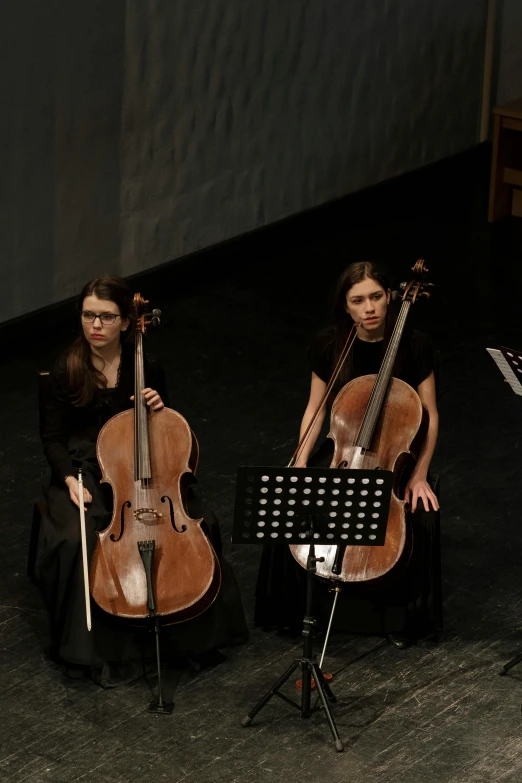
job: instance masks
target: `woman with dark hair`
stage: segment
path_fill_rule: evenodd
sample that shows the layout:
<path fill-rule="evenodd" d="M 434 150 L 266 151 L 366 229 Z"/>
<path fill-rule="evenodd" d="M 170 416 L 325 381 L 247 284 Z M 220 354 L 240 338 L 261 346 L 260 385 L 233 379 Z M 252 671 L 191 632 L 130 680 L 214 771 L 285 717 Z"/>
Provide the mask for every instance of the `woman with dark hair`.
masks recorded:
<path fill-rule="evenodd" d="M 52 653 L 75 676 L 89 675 L 102 686 L 110 687 L 133 679 L 141 672 L 138 663 L 143 656 L 148 635 L 112 618 L 93 604 L 92 631 L 86 629 L 80 542 L 79 504 L 83 503 L 86 510 L 87 540 L 90 558 L 96 541 L 95 532 L 108 526 L 112 513 L 112 490 L 108 484 L 100 484 L 101 473 L 96 456 L 96 441 L 100 429 L 114 415 L 133 406 L 134 376 L 134 351 L 133 340 L 135 314 L 132 295 L 122 279 L 107 275 L 95 279 L 86 285 L 78 298 L 82 330 L 79 336 L 55 365 L 48 378 L 48 388 L 42 406 L 41 437 L 52 474 L 47 496 L 49 515 L 42 523 L 42 539 L 37 566 L 37 574 L 50 616 Z M 239 593 L 230 566 L 222 559 L 218 520 L 189 486 L 187 501 L 191 518 L 204 518 L 209 537 L 220 560 L 222 571 L 222 588 L 214 604 L 198 618 L 172 627 L 163 634 L 164 646 L 174 656 L 201 656 L 218 647 L 243 641 L 247 634 Z M 152 415 L 169 403 L 163 368 L 153 356 L 146 354 L 144 362 L 146 386 L 143 393 Z M 79 498 L 78 471 L 81 467 L 84 484 L 83 498 Z"/>
<path fill-rule="evenodd" d="M 435 353 L 425 335 L 408 327 L 404 331 L 392 375 L 409 384 L 418 394 L 423 406 L 429 415 L 429 426 L 425 444 L 405 490 L 405 499 L 410 505 L 409 523 L 413 526 L 414 552 L 408 565 L 401 575 L 383 585 L 376 583 L 345 583 L 340 593 L 333 628 L 348 632 L 389 636 L 398 647 L 406 647 L 418 637 L 438 634 L 442 629 L 442 613 L 440 584 L 439 503 L 429 478 L 429 467 L 437 439 L 438 427 L 435 380 Z M 305 432 L 318 406 L 354 322 L 359 324 L 355 341 L 328 401 L 330 405 L 341 388 L 353 378 L 378 373 L 395 324 L 390 305 L 391 289 L 384 275 L 369 261 L 349 265 L 338 281 L 334 306 L 335 325 L 317 336 L 308 353 L 312 374 L 310 396 L 302 421 L 300 435 Z M 297 628 L 302 616 L 304 593 L 304 571 L 294 560 L 287 547 L 278 548 L 267 546 L 263 552 L 257 587 L 255 621 L 259 625 Z M 317 420 L 295 466 L 329 466 L 333 455 L 333 440 L 326 438 L 313 454 L 313 449 L 321 433 L 326 413 L 324 408 Z M 331 601 L 324 582 L 317 581 L 319 622 L 325 623 Z"/>

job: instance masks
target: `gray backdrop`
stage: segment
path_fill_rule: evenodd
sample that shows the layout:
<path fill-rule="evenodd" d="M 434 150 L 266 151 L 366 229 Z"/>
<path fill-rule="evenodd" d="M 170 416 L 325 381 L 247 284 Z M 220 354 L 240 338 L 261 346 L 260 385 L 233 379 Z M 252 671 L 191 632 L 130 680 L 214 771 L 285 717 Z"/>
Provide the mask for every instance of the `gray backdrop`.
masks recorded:
<path fill-rule="evenodd" d="M 485 0 L 129 0 L 19 0 L 0 4 L 0 45 L 7 61 L 0 78 L 5 104 L 0 135 L 2 163 L 0 237 L 4 291 L 0 322 L 75 294 L 87 279 L 106 270 L 130 275 L 471 147 L 476 144 L 482 80 Z"/>

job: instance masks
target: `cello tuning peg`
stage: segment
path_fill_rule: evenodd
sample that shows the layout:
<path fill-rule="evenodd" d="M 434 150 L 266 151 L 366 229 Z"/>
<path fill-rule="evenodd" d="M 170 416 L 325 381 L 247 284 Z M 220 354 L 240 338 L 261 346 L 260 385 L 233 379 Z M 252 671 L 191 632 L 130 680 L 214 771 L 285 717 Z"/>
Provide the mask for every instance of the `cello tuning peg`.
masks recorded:
<path fill-rule="evenodd" d="M 400 291 L 396 290 L 392 290 L 391 294 L 391 298 L 394 302 L 395 301 L 399 298 L 400 298 Z"/>
<path fill-rule="evenodd" d="M 426 291 L 422 291 L 420 294 L 420 296 L 426 298 L 430 298 L 431 296 L 431 292 Z"/>
<path fill-rule="evenodd" d="M 154 309 L 153 309 L 149 316 L 150 320 L 150 324 L 154 327 L 158 326 L 160 323 L 161 310 L 160 310 L 156 308 Z"/>
<path fill-rule="evenodd" d="M 400 284 L 400 288 L 404 290 L 404 288 L 405 290 L 408 284 L 407 282 L 401 282 Z"/>

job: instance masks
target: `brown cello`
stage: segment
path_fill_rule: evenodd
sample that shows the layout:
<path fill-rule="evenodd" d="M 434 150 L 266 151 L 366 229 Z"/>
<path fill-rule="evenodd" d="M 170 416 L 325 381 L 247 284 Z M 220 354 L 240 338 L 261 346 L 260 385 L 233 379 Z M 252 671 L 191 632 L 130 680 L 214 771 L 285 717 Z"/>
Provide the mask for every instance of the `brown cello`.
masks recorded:
<path fill-rule="evenodd" d="M 382 577 L 393 569 L 401 559 L 407 561 L 413 541 L 407 530 L 405 503 L 402 497 L 408 469 L 425 438 L 427 423 L 427 414 L 416 391 L 404 381 L 391 377 L 400 342 L 411 306 L 422 296 L 429 296 L 423 277 L 428 270 L 420 259 L 413 267 L 414 277 L 404 288 L 401 308 L 378 375 L 360 376 L 347 384 L 339 391 L 332 405 L 329 437 L 334 441 L 334 454 L 330 467 L 337 468 L 392 470 L 394 474 L 394 489 L 392 493 L 385 544 L 381 547 L 355 546 L 315 546 L 316 556 L 325 560 L 317 563 L 317 576 L 340 582 L 366 582 Z M 308 552 L 307 545 L 294 545 L 290 547 L 294 557 L 301 566 L 306 567 Z"/>
<path fill-rule="evenodd" d="M 111 484 L 114 498 L 114 509 L 110 525 L 99 533 L 90 568 L 91 593 L 98 606 L 111 615 L 138 621 L 153 617 L 168 623 L 183 622 L 200 614 L 212 604 L 219 590 L 221 575 L 216 555 L 202 527 L 203 519 L 191 519 L 186 510 L 185 498 L 187 483 L 197 467 L 198 444 L 186 420 L 177 412 L 167 407 L 150 413 L 141 392 L 145 388 L 143 338 L 148 325 L 159 323 L 159 310 L 146 314 L 147 301 L 137 293 L 134 298 L 138 314 L 135 337 L 135 408 L 117 414 L 104 425 L 98 436 L 97 456 L 102 472 L 102 481 Z"/>

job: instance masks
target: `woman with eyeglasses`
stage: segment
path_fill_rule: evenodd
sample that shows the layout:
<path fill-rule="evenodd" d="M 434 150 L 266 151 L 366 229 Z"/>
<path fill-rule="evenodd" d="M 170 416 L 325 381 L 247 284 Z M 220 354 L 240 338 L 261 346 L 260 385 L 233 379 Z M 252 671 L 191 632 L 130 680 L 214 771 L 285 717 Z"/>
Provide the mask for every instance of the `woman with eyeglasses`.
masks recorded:
<path fill-rule="evenodd" d="M 143 670 L 139 664 L 149 636 L 113 619 L 93 604 L 93 624 L 91 633 L 86 630 L 80 540 L 79 503 L 85 507 L 89 554 L 91 556 L 96 540 L 95 531 L 105 528 L 110 522 L 112 514 L 112 491 L 108 484 L 100 484 L 101 473 L 96 456 L 96 441 L 102 426 L 114 415 L 134 406 L 134 366 L 133 324 L 135 315 L 132 295 L 122 279 L 108 275 L 89 281 L 79 296 L 81 333 L 50 372 L 42 409 L 41 434 L 45 454 L 52 471 L 47 497 L 49 516 L 42 521 L 43 532 L 37 567 L 37 573 L 50 616 L 52 653 L 73 677 L 87 675 L 106 688 L 135 679 Z M 222 588 L 214 604 L 199 617 L 172 627 L 170 633 L 163 634 L 164 652 L 199 664 L 219 647 L 245 641 L 247 632 L 238 590 L 231 568 L 222 558 L 219 525 L 211 509 L 199 499 L 193 488 L 189 488 L 187 500 L 190 517 L 204 519 L 209 537 L 220 560 L 222 571 Z M 145 387 L 143 393 L 152 414 L 169 404 L 164 370 L 154 356 L 145 354 Z M 81 467 L 84 484 L 83 497 L 79 496 L 78 471 Z"/>

